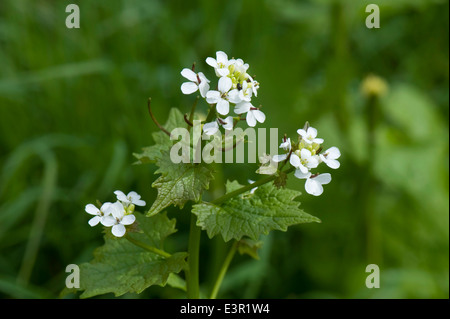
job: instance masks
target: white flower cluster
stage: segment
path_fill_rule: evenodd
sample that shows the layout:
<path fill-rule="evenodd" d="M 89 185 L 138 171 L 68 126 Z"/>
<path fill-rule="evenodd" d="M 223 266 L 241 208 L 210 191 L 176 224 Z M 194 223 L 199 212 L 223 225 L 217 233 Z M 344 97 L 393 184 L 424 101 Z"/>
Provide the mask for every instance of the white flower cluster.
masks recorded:
<path fill-rule="evenodd" d="M 233 130 L 234 122 L 234 118 L 228 115 L 230 111 L 230 105 L 234 107 L 234 113 L 238 115 L 246 113 L 246 122 L 250 127 L 254 127 L 258 122 L 263 123 L 265 120 L 265 114 L 256 107 L 252 105 L 251 100 L 253 96 L 257 96 L 257 92 L 259 88 L 259 83 L 252 78 L 247 72 L 249 65 L 241 59 L 229 59 L 226 53 L 219 51 L 216 54 L 216 59 L 209 57 L 206 59 L 206 63 L 214 68 L 216 76 L 219 78 L 216 90 L 210 90 L 210 82 L 202 72 L 196 73 L 192 70 L 186 68 L 181 71 L 181 75 L 190 82 L 184 82 L 181 86 L 181 91 L 185 94 L 190 94 L 199 91 L 201 96 L 206 99 L 207 103 L 214 105 L 219 116 L 216 120 L 204 124 L 203 129 L 206 135 L 211 135 L 217 132 L 221 126 L 226 130 Z"/>
<path fill-rule="evenodd" d="M 92 227 L 100 223 L 104 226 L 111 227 L 112 234 L 117 237 L 122 237 L 126 232 L 125 226 L 133 224 L 136 218 L 133 214 L 136 205 L 139 206 L 144 206 L 146 205 L 145 201 L 141 200 L 141 196 L 133 191 L 126 195 L 120 190 L 114 192 L 116 195 L 118 200 L 114 203 L 106 202 L 99 208 L 92 204 L 87 204 L 85 207 L 85 211 L 89 214 L 94 216 L 88 222 L 91 227 Z"/>
<path fill-rule="evenodd" d="M 321 138 L 317 138 L 317 130 L 306 125 L 304 129 L 297 130 L 298 136 L 298 144 L 292 145 L 290 139 L 285 137 L 280 147 L 287 152 L 281 155 L 274 155 L 271 159 L 275 162 L 287 161 L 289 159 L 290 164 L 296 169 L 295 176 L 300 179 L 306 179 L 305 188 L 308 193 L 319 197 L 323 192 L 323 185 L 328 184 L 331 180 L 331 176 L 329 173 L 319 174 L 312 174 L 311 169 L 317 168 L 319 164 L 323 162 L 332 169 L 336 169 L 340 167 L 338 159 L 341 155 L 338 147 L 332 147 L 323 152 L 321 144 L 325 141 Z"/>

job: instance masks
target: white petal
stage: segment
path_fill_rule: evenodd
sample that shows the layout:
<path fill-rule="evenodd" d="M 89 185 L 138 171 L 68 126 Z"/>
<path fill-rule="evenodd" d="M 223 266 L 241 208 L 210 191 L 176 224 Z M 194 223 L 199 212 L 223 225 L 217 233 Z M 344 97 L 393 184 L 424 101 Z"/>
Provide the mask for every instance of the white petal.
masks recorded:
<path fill-rule="evenodd" d="M 225 93 L 229 91 L 231 89 L 232 85 L 232 80 L 228 77 L 222 77 L 219 79 L 218 86 L 218 90 L 223 93 Z"/>
<path fill-rule="evenodd" d="M 200 94 L 204 99 L 206 95 L 209 90 L 210 86 L 207 81 L 203 81 L 199 84 L 199 88 Z"/>
<path fill-rule="evenodd" d="M 146 204 L 146 202 L 142 200 L 138 199 L 140 200 L 137 200 L 133 201 L 133 204 L 137 206 L 145 206 Z"/>
<path fill-rule="evenodd" d="M 132 201 L 135 199 L 139 199 L 142 197 L 134 191 L 132 191 L 127 194 L 127 198 L 131 198 L 131 202 Z"/>
<path fill-rule="evenodd" d="M 216 108 L 217 112 L 222 115 L 227 115 L 229 112 L 229 102 L 223 99 L 220 99 L 217 103 Z"/>
<path fill-rule="evenodd" d="M 314 137 L 313 142 L 317 144 L 321 144 L 325 141 L 321 138 L 315 138 Z"/>
<path fill-rule="evenodd" d="M 120 224 L 119 224 L 112 226 L 112 234 L 117 237 L 121 237 L 125 234 L 126 230 L 124 225 Z"/>
<path fill-rule="evenodd" d="M 228 91 L 227 97 L 229 102 L 236 104 L 240 103 L 242 101 L 240 97 L 239 92 L 237 89 L 234 89 L 229 92 Z"/>
<path fill-rule="evenodd" d="M 130 225 L 134 223 L 136 219 L 135 216 L 130 214 L 131 215 L 127 215 L 122 218 L 121 223 L 121 224 L 126 225 Z"/>
<path fill-rule="evenodd" d="M 300 169 L 303 174 L 307 174 L 309 171 L 307 167 L 306 168 L 303 164 L 299 164 L 301 165 L 297 168 Z"/>
<path fill-rule="evenodd" d="M 217 76 L 222 77 L 226 77 L 229 73 L 229 72 L 228 68 L 220 68 L 216 69 Z"/>
<path fill-rule="evenodd" d="M 319 183 L 324 185 L 330 183 L 331 181 L 331 174 L 327 173 L 322 174 L 318 175 L 312 179 Z"/>
<path fill-rule="evenodd" d="M 254 127 L 255 126 L 257 122 L 255 117 L 252 111 L 249 111 L 246 116 L 246 119 L 247 123 L 250 127 Z"/>
<path fill-rule="evenodd" d="M 228 59 L 227 54 L 222 51 L 217 51 L 216 54 L 216 58 L 218 63 L 226 64 L 228 61 Z"/>
<path fill-rule="evenodd" d="M 110 214 L 110 210 L 109 209 L 110 205 L 112 205 L 112 203 L 108 202 L 104 203 L 101 207 L 100 210 L 103 214 L 105 216 Z"/>
<path fill-rule="evenodd" d="M 191 94 L 196 91 L 197 91 L 198 87 L 198 85 L 196 83 L 192 82 L 184 82 L 181 86 L 181 90 L 183 94 Z"/>
<path fill-rule="evenodd" d="M 307 150 L 309 149 L 303 148 L 301 151 L 301 158 L 304 159 L 309 160 L 311 157 L 311 151 Z"/>
<path fill-rule="evenodd" d="M 218 131 L 219 127 L 217 122 L 216 121 L 212 121 L 214 122 L 205 123 L 203 127 L 203 132 L 207 135 L 212 135 L 216 133 Z"/>
<path fill-rule="evenodd" d="M 206 92 L 206 101 L 210 104 L 214 104 L 218 102 L 221 98 L 221 96 L 220 92 L 213 90 Z"/>
<path fill-rule="evenodd" d="M 283 154 L 279 155 L 274 155 L 272 158 L 274 162 L 280 162 L 286 159 L 287 158 L 287 154 Z"/>
<path fill-rule="evenodd" d="M 336 147 L 332 147 L 325 151 L 325 153 L 327 158 L 330 159 L 336 159 L 340 157 L 341 155 L 340 150 Z"/>
<path fill-rule="evenodd" d="M 103 225 L 107 227 L 110 227 L 116 224 L 117 222 L 117 220 L 113 217 L 111 216 L 107 216 L 101 219 L 102 226 Z"/>
<path fill-rule="evenodd" d="M 306 179 L 310 177 L 311 175 L 311 173 L 310 172 L 304 173 L 299 169 L 297 169 L 294 174 L 294 176 L 300 179 Z"/>
<path fill-rule="evenodd" d="M 88 222 L 91 227 L 95 226 L 100 222 L 101 218 L 100 216 L 95 216 L 88 221 Z"/>
<path fill-rule="evenodd" d="M 340 162 L 334 159 L 327 159 L 323 161 L 327 164 L 327 166 L 333 169 L 336 169 L 340 167 Z"/>
<path fill-rule="evenodd" d="M 100 211 L 95 205 L 91 204 L 87 204 L 85 207 L 85 211 L 89 214 L 93 215 L 97 215 L 101 212 Z"/>
<path fill-rule="evenodd" d="M 266 119 L 265 115 L 262 111 L 258 110 L 253 110 L 252 112 L 258 122 L 263 123 L 264 123 L 265 119 Z"/>
<path fill-rule="evenodd" d="M 299 129 L 298 128 L 297 133 L 304 138 L 307 134 L 305 130 L 303 129 Z"/>
<path fill-rule="evenodd" d="M 291 142 L 289 137 L 286 141 L 281 143 L 279 147 L 280 148 L 284 149 L 285 150 L 290 151 L 291 149 Z"/>
<path fill-rule="evenodd" d="M 305 188 L 307 192 L 308 193 L 312 195 L 317 196 L 321 195 L 323 192 L 323 188 L 321 184 L 314 180 L 310 178 L 306 179 Z"/>
<path fill-rule="evenodd" d="M 217 61 L 213 58 L 209 57 L 206 59 L 206 63 L 211 66 L 215 68 L 219 67 L 218 66 Z"/>
<path fill-rule="evenodd" d="M 234 121 L 232 116 L 229 116 L 223 120 L 226 123 L 221 126 L 226 130 L 232 130 L 234 125 Z"/>
<path fill-rule="evenodd" d="M 311 156 L 308 160 L 307 165 L 305 165 L 309 168 L 315 168 L 317 167 L 319 163 L 318 158 L 318 156 Z"/>
<path fill-rule="evenodd" d="M 296 154 L 292 153 L 290 159 L 290 164 L 294 167 L 299 168 L 301 164 L 300 158 L 296 155 Z"/>
<path fill-rule="evenodd" d="M 118 201 L 113 204 L 112 204 L 109 206 L 108 211 L 110 211 L 110 214 L 115 218 L 121 219 L 124 215 L 125 213 L 125 209 L 122 203 Z"/>
<path fill-rule="evenodd" d="M 117 197 L 118 200 L 127 200 L 126 196 L 122 191 L 118 190 L 117 189 L 114 193 Z"/>
<path fill-rule="evenodd" d="M 237 104 L 235 108 L 234 107 L 234 112 L 237 114 L 242 114 L 248 112 L 252 106 L 252 104 L 248 102 L 242 102 L 238 104 Z"/>
<path fill-rule="evenodd" d="M 317 130 L 315 128 L 311 127 L 309 127 L 307 131 L 307 135 L 312 137 L 313 139 L 316 138 L 317 134 Z"/>
<path fill-rule="evenodd" d="M 198 82 L 197 76 L 195 72 L 194 73 L 191 69 L 185 68 L 181 71 L 181 75 L 187 79 L 193 82 Z"/>

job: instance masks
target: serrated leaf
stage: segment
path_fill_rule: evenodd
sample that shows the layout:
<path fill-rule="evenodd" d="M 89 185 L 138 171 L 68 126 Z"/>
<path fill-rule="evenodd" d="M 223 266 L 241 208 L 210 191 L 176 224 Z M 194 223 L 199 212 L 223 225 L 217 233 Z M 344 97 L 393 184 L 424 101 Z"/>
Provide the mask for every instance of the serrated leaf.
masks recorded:
<path fill-rule="evenodd" d="M 133 155 L 137 160 L 134 164 L 156 163 L 157 159 L 161 157 L 163 155 L 160 153 L 168 148 L 166 145 L 156 144 L 151 146 L 145 147 L 142 148 L 142 153 L 133 153 Z"/>
<path fill-rule="evenodd" d="M 158 194 L 156 199 L 147 214 L 149 216 L 154 215 L 171 205 L 175 205 L 182 208 L 187 201 L 191 200 L 196 202 L 199 201 L 203 191 L 209 188 L 209 183 L 213 176 L 211 168 L 202 163 L 198 164 L 186 163 L 173 163 L 170 158 L 169 152 L 165 151 L 162 158 L 157 161 L 159 168 L 155 173 L 163 174 L 151 186 L 158 189 Z"/>
<path fill-rule="evenodd" d="M 133 244 L 125 238 L 116 238 L 108 232 L 105 236 L 105 244 L 94 251 L 94 258 L 91 262 L 80 265 L 80 290 L 84 290 L 81 299 L 107 293 L 113 293 L 118 296 L 128 293 L 140 293 L 151 285 L 165 285 L 170 274 L 180 272 L 186 265 L 185 259 L 188 255 L 183 252 L 173 254 L 169 257 L 164 257 Z M 135 213 L 138 228 L 142 231 L 134 233 L 129 232 L 126 236 L 130 236 L 135 240 L 156 248 L 161 249 L 165 238 L 176 231 L 174 219 L 169 220 L 165 213 L 149 218 L 139 213 Z"/>
<path fill-rule="evenodd" d="M 220 233 L 225 241 L 233 239 L 239 240 L 245 236 L 255 240 L 262 234 L 267 234 L 272 230 L 277 230 L 286 231 L 288 226 L 301 223 L 320 222 L 318 218 L 308 214 L 298 207 L 300 203 L 293 200 L 301 194 L 297 191 L 284 188 L 278 189 L 271 183 L 258 187 L 253 194 L 247 192 L 232 198 L 226 201 L 219 206 L 211 203 L 202 203 L 194 205 L 192 211 L 197 217 L 197 225 L 208 232 L 207 233 L 210 238 Z M 231 192 L 238 187 L 236 182 L 227 182 L 227 192 Z"/>

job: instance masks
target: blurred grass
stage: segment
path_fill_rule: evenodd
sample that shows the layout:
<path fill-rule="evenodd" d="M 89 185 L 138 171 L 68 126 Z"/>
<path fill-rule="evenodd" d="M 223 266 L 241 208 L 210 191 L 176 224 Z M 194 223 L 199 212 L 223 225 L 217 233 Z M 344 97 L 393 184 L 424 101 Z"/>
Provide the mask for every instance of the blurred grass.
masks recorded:
<path fill-rule="evenodd" d="M 49 1 L 2 0 L 0 4 L 0 288 L 0 296 L 7 298 L 56 298 L 64 283 L 66 264 L 90 261 L 92 250 L 102 243 L 100 231 L 88 227 L 84 205 L 90 202 L 113 200 L 113 190 L 137 190 L 148 203 L 156 195 L 152 187 L 154 166 L 134 166 L 131 154 L 152 143 L 151 132 L 156 130 L 146 111 L 146 99 L 151 96 L 156 117 L 164 122 L 170 107 L 179 107 L 183 113 L 189 110 L 194 97 L 182 95 L 179 88 L 183 81 L 179 72 L 196 61 L 198 70 L 210 72 L 203 60 L 219 49 L 245 60 L 262 85 L 255 103 L 261 103 L 268 120 L 261 127 L 279 127 L 279 133 L 291 135 L 308 120 L 326 141 L 326 146 L 336 145 L 342 150 L 341 166 L 320 198 L 304 195 L 301 199 L 305 211 L 322 218 L 323 224 L 293 227 L 286 233 L 273 233 L 267 237 L 257 262 L 240 255 L 233 261 L 222 291 L 224 297 L 272 298 L 448 298 L 449 207 L 448 202 L 448 69 L 448 1 L 379 1 L 382 28 L 375 30 L 364 27 L 366 2 L 349 0 L 273 1 L 148 1 L 140 0 L 80 1 L 81 29 L 66 29 L 64 7 L 72 1 Z M 374 132 L 374 153 L 369 157 L 368 140 L 367 101 L 359 90 L 362 82 L 370 72 L 380 76 L 388 83 L 389 91 L 379 102 L 379 116 Z M 207 241 L 204 235 L 202 243 L 202 280 L 212 278 L 227 250 L 221 240 Z M 220 190 L 220 180 L 237 179 L 242 183 L 257 178 L 254 164 L 224 165 L 215 187 Z M 189 219 L 187 206 L 183 213 L 171 208 L 170 215 L 177 218 L 179 231 L 167 245 L 174 249 L 184 249 Z M 381 289 L 365 288 L 365 265 L 376 262 L 381 267 Z M 141 297 L 177 298 L 178 291 L 156 287 L 147 290 Z M 288 186 L 304 191 L 304 183 L 291 178 Z"/>

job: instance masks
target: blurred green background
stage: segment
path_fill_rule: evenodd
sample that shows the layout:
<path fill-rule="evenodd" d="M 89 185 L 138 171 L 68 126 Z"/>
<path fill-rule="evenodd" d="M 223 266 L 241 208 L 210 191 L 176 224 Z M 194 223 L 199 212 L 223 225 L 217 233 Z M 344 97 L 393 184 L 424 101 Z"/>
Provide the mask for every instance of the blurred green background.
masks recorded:
<path fill-rule="evenodd" d="M 151 184 L 156 178 L 154 165 L 131 165 L 135 160 L 131 154 L 152 143 L 151 133 L 157 130 L 147 113 L 146 100 L 151 96 L 155 115 L 163 124 L 171 106 L 188 113 L 194 97 L 182 95 L 180 70 L 196 61 L 198 71 L 211 72 L 204 60 L 220 49 L 251 64 L 249 72 L 256 75 L 261 87 L 255 102 L 262 105 L 268 120 L 261 127 L 278 127 L 280 136 L 285 133 L 293 137 L 307 120 L 317 128 L 327 147 L 338 146 L 341 151 L 341 169 L 332 172 L 333 179 L 320 197 L 309 196 L 304 190 L 304 182 L 291 177 L 287 185 L 303 192 L 300 200 L 305 211 L 320 218 L 323 224 L 308 224 L 290 227 L 288 232 L 274 232 L 264 238 L 259 261 L 238 255 L 231 265 L 220 292 L 220 297 L 239 298 L 449 298 L 449 160 L 448 156 L 449 74 L 449 1 L 404 0 L 352 1 L 306 1 L 199 1 L 113 0 L 105 1 L 1 0 L 0 8 L 0 296 L 4 298 L 56 298 L 64 286 L 66 265 L 91 261 L 93 250 L 103 243 L 101 229 L 88 227 L 84 206 L 95 201 L 114 201 L 113 190 L 136 190 L 150 204 L 156 193 Z M 204 289 L 215 275 L 228 247 L 219 237 L 209 241 L 203 232 L 201 248 L 201 279 Z M 221 180 L 236 179 L 241 183 L 257 178 L 255 164 L 229 164 L 218 174 L 212 192 L 222 193 Z M 169 216 L 177 219 L 179 232 L 166 242 L 168 251 L 185 250 L 189 224 L 189 209 L 188 205 L 184 210 L 169 209 Z M 370 73 L 379 76 L 388 88 L 384 95 L 372 99 L 363 94 L 361 87 Z M 184 295 L 173 288 L 151 287 L 139 296 L 128 294 L 124 298 L 178 298 Z M 67 29 L 65 7 L 72 2 L 80 5 L 81 29 Z M 367 264 L 378 264 L 381 272 L 381 289 L 368 289 L 365 285 Z M 370 3 L 379 4 L 381 29 L 367 29 L 365 6 Z M 206 111 L 205 104 L 199 104 L 198 109 Z"/>

